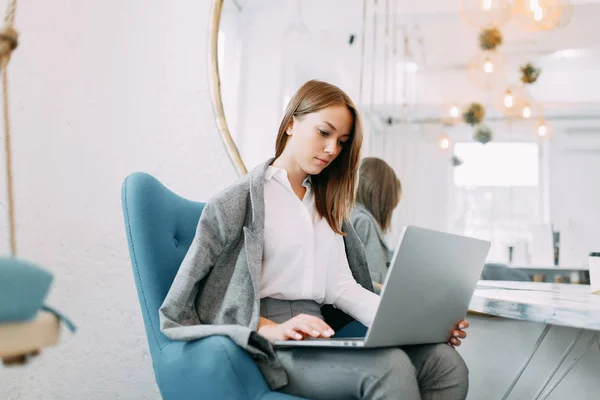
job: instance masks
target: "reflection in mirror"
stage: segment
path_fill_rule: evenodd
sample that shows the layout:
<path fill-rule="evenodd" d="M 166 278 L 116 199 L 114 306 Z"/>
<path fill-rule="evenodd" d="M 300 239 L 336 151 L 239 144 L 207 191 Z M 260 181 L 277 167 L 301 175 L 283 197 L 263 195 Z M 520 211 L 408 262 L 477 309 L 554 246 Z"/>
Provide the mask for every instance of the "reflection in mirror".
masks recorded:
<path fill-rule="evenodd" d="M 361 29 L 362 1 L 349 2 L 347 7 L 339 8 L 339 1 L 287 1 L 265 0 L 259 1 L 225 0 L 219 34 L 219 66 L 224 107 L 229 129 L 249 170 L 274 153 L 274 144 L 279 122 L 288 99 L 306 80 L 319 79 L 341 86 L 356 102 L 360 70 L 360 48 L 358 37 Z"/>
<path fill-rule="evenodd" d="M 363 155 L 382 158 L 392 166 L 403 184 L 403 199 L 394 214 L 389 241 L 394 244 L 401 226 L 408 223 L 492 240 L 489 262 L 518 267 L 530 279 L 586 281 L 587 253 L 597 251 L 600 228 L 600 193 L 595 182 L 600 181 L 600 83 L 596 72 L 600 66 L 600 41 L 590 39 L 600 16 L 600 3 L 576 4 L 568 9 L 528 16 L 522 13 L 495 30 L 480 30 L 464 21 L 463 1 L 352 0 L 225 0 L 219 34 L 219 63 L 223 100 L 229 127 L 248 170 L 272 154 L 278 125 L 288 98 L 306 80 L 315 78 L 328 81 L 343 88 L 359 106 L 365 127 Z M 475 17 L 486 10 L 470 9 L 468 14 Z M 524 18 L 552 18 L 528 23 Z M 477 7 L 487 2 L 470 2 Z"/>

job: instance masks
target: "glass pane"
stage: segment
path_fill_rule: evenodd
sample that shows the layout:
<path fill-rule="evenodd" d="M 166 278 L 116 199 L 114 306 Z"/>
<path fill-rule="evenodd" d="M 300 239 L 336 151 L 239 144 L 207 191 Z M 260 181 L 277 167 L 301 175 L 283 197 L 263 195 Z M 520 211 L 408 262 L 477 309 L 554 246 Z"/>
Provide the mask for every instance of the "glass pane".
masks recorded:
<path fill-rule="evenodd" d="M 530 246 L 532 242 L 532 227 L 539 225 L 542 218 L 539 184 L 539 152 L 537 143 L 499 143 L 482 144 L 476 143 L 456 143 L 455 154 L 463 160 L 464 164 L 454 169 L 454 211 L 451 225 L 454 232 L 492 241 L 488 261 L 509 262 L 509 247 L 516 246 L 523 249 L 519 258 L 512 261 L 527 265 L 530 261 Z"/>
<path fill-rule="evenodd" d="M 454 168 L 454 182 L 456 186 L 489 186 L 537 186 L 539 182 L 539 171 L 538 148 L 537 143 L 489 143 L 485 145 L 477 143 L 456 143 L 455 148 L 455 154 L 464 162 L 461 166 Z"/>

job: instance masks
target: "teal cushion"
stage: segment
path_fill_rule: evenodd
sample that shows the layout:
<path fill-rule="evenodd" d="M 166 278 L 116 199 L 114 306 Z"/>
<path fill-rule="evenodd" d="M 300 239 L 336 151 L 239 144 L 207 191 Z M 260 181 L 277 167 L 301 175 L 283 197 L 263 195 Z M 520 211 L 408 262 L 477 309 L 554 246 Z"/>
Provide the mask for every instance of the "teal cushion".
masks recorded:
<path fill-rule="evenodd" d="M 53 278 L 51 274 L 43 269 L 25 261 L 14 258 L 0 258 L 0 322 L 16 322 L 29 320 L 33 318 L 41 307 L 46 297 Z"/>

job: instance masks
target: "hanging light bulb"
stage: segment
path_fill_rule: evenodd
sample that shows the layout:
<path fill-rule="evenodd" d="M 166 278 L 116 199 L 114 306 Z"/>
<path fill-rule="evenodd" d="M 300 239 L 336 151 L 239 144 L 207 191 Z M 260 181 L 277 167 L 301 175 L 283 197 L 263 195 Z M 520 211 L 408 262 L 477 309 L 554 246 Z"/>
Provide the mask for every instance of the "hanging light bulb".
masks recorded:
<path fill-rule="evenodd" d="M 530 11 L 534 12 L 535 10 L 540 8 L 539 1 L 540 0 L 529 0 L 529 7 Z"/>
<path fill-rule="evenodd" d="M 541 105 L 525 91 L 521 85 L 513 85 L 504 87 L 504 90 L 497 95 L 494 106 L 504 117 L 517 119 L 532 120 L 535 116 L 535 121 L 541 120 L 543 114 Z"/>
<path fill-rule="evenodd" d="M 440 109 L 442 124 L 446 126 L 453 126 L 458 124 L 462 122 L 461 113 L 461 109 L 459 105 L 455 102 L 451 101 L 443 104 Z"/>
<path fill-rule="evenodd" d="M 504 106 L 507 108 L 512 108 L 514 104 L 514 99 L 511 91 L 509 90 L 507 90 L 504 99 Z"/>
<path fill-rule="evenodd" d="M 574 8 L 572 0 L 514 0 L 513 5 L 513 10 L 517 20 L 517 23 L 527 30 L 533 32 L 550 30 L 564 27 L 570 23 Z"/>
<path fill-rule="evenodd" d="M 500 27 L 504 26 L 509 20 L 512 15 L 513 7 L 513 2 L 517 0 L 459 0 L 459 12 L 462 19 L 469 24 L 480 29 L 491 27 L 489 26 Z M 529 3 L 523 3 L 527 9 Z M 518 0 L 520 1 L 529 1 L 527 0 Z"/>
<path fill-rule="evenodd" d="M 454 105 L 453 104 L 450 108 L 450 109 L 449 113 L 452 118 L 457 118 L 459 114 L 459 110 L 458 106 Z"/>
<path fill-rule="evenodd" d="M 484 71 L 489 74 L 493 72 L 494 68 L 492 61 L 488 58 L 486 58 L 483 65 Z"/>
<path fill-rule="evenodd" d="M 467 74 L 469 81 L 479 88 L 489 92 L 495 92 L 507 88 L 505 85 L 508 72 L 508 64 L 502 52 L 498 50 L 486 51 L 479 52 L 470 59 L 467 65 Z"/>
<path fill-rule="evenodd" d="M 547 126 L 546 126 L 544 121 L 542 121 L 538 127 L 538 135 L 541 137 L 545 137 L 547 134 Z"/>
<path fill-rule="evenodd" d="M 445 136 L 440 137 L 440 138 L 438 141 L 438 146 L 442 149 L 448 149 L 450 145 L 450 141 L 448 137 L 444 135 Z"/>

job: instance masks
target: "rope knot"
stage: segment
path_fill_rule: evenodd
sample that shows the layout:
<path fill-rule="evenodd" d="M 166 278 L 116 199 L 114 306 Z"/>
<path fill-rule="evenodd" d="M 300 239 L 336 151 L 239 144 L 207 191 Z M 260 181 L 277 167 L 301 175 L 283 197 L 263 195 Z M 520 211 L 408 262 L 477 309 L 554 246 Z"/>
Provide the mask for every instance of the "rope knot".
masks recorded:
<path fill-rule="evenodd" d="M 18 45 L 18 32 L 11 26 L 5 26 L 0 32 L 0 54 L 4 55 L 3 54 L 7 52 L 12 52 Z"/>

